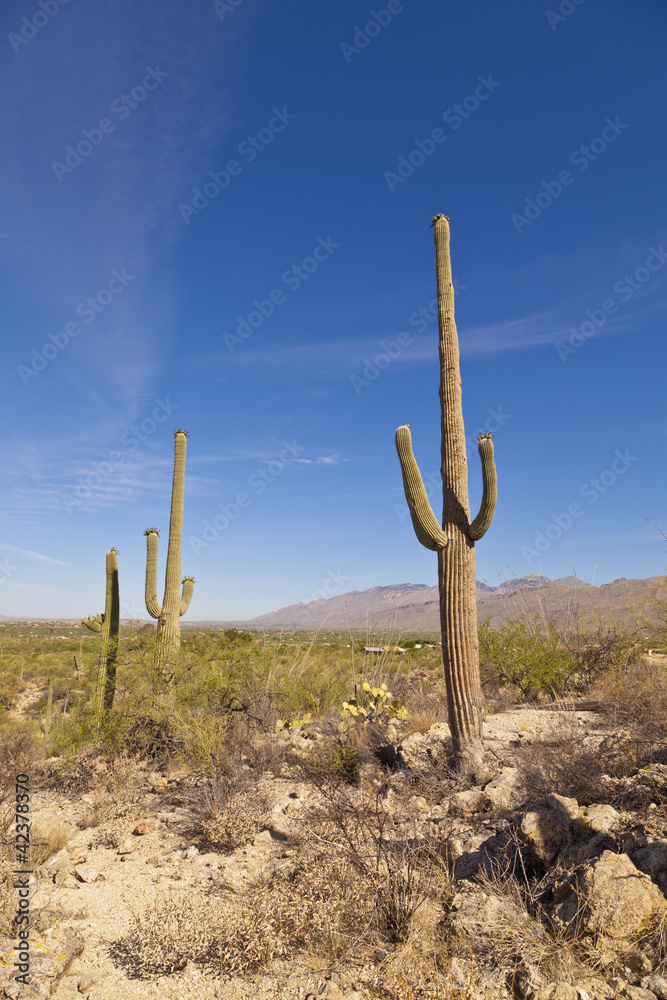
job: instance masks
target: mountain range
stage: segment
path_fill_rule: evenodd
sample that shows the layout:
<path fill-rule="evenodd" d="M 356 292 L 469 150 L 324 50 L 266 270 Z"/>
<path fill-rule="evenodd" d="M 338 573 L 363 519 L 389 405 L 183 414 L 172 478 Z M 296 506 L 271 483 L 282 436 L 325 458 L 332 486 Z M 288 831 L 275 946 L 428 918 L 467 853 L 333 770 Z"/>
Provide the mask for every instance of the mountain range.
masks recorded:
<path fill-rule="evenodd" d="M 328 631 L 352 630 L 430 633 L 440 631 L 438 588 L 422 584 L 397 584 L 361 591 L 355 591 L 325 599 L 288 606 L 242 623 L 246 627 L 275 629 L 284 628 L 313 631 L 324 628 Z M 659 589 L 665 578 L 660 576 L 633 580 L 623 578 L 597 587 L 572 576 L 551 581 L 541 574 L 533 573 L 519 579 L 507 580 L 494 587 L 477 580 L 478 619 L 490 618 L 496 628 L 504 619 L 514 618 L 523 613 L 530 615 L 543 611 L 556 620 L 564 621 L 576 615 L 588 616 L 603 613 L 630 621 L 632 611 L 638 608 Z"/>

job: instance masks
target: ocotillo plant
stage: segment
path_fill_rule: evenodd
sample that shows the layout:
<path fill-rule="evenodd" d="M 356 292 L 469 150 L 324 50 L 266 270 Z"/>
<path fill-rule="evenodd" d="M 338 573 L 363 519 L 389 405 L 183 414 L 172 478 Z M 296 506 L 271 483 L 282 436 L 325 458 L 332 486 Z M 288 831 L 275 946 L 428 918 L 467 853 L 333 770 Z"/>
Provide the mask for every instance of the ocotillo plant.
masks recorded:
<path fill-rule="evenodd" d="M 183 578 L 181 591 L 181 546 L 183 523 L 185 461 L 188 432 L 179 429 L 174 432 L 174 442 L 175 452 L 168 550 L 166 567 L 164 597 L 161 606 L 157 599 L 157 563 L 159 531 L 155 528 L 147 529 L 144 533 L 147 539 L 147 553 L 145 595 L 146 608 L 151 616 L 157 620 L 157 639 L 155 665 L 158 675 L 169 684 L 173 681 L 174 667 L 180 645 L 180 618 L 187 610 L 193 593 L 194 579 L 190 577 Z"/>
<path fill-rule="evenodd" d="M 111 711 L 115 692 L 116 668 L 118 644 L 120 613 L 117 550 L 113 548 L 106 553 L 106 593 L 104 613 L 83 620 L 82 624 L 86 625 L 93 632 L 100 633 L 100 652 L 95 691 L 93 697 L 93 711 L 98 725 L 100 724 L 104 713 Z"/>
<path fill-rule="evenodd" d="M 468 497 L 466 445 L 462 409 L 458 340 L 454 315 L 454 294 L 451 271 L 449 218 L 439 214 L 432 221 L 435 243 L 439 336 L 441 422 L 441 470 L 443 486 L 443 514 L 441 527 L 429 503 L 421 475 L 412 451 L 411 433 L 407 424 L 396 430 L 396 444 L 401 464 L 406 498 L 417 538 L 425 547 L 438 552 L 438 577 L 443 661 L 448 698 L 448 713 L 454 751 L 454 766 L 461 775 L 479 779 L 482 765 L 482 725 L 483 717 L 477 624 L 475 543 L 490 527 L 496 503 L 496 476 L 491 435 L 485 432 L 477 439 L 483 474 L 483 496 L 479 514 L 471 523 Z"/>

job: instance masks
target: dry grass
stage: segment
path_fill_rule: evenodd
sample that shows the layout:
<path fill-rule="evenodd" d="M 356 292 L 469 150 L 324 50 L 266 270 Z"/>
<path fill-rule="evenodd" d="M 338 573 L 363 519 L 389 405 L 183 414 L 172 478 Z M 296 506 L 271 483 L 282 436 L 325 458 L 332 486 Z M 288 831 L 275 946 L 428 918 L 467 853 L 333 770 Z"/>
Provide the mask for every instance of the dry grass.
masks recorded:
<path fill-rule="evenodd" d="M 59 820 L 49 819 L 38 819 L 33 823 L 30 833 L 30 849 L 29 856 L 31 865 L 39 866 L 66 846 L 74 831 L 68 823 Z"/>

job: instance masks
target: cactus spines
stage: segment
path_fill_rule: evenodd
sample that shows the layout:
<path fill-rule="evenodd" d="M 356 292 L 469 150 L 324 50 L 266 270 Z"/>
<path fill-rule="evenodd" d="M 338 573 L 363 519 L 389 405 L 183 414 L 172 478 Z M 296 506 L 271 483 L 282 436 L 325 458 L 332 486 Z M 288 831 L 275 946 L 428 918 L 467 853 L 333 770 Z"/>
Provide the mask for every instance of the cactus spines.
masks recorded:
<path fill-rule="evenodd" d="M 114 547 L 106 552 L 106 592 L 104 613 L 84 619 L 82 623 L 92 631 L 100 634 L 100 649 L 96 682 L 93 698 L 93 710 L 97 725 L 101 724 L 104 713 L 108 712 L 112 709 L 115 690 L 116 669 L 120 616 L 117 551 Z"/>
<path fill-rule="evenodd" d="M 187 610 L 193 593 L 194 579 L 188 576 L 181 581 L 181 548 L 183 521 L 185 463 L 188 433 L 179 429 L 174 431 L 174 466 L 168 548 L 163 603 L 159 603 L 157 597 L 157 562 L 159 531 L 155 528 L 150 528 L 145 531 L 147 542 L 147 552 L 145 594 L 146 607 L 150 615 L 157 620 L 157 640 L 155 665 L 159 676 L 169 684 L 173 679 L 173 667 L 180 645 L 180 618 Z"/>
<path fill-rule="evenodd" d="M 487 431 L 478 436 L 478 444 L 483 476 L 483 498 L 478 516 L 471 523 L 468 496 L 466 446 L 462 409 L 459 349 L 454 313 L 454 291 L 451 271 L 449 218 L 440 213 L 432 218 L 435 246 L 439 334 L 441 425 L 441 470 L 443 485 L 443 515 L 441 528 L 430 506 L 412 449 L 411 435 L 407 425 L 396 430 L 396 445 L 402 469 L 406 497 L 418 540 L 428 548 L 437 551 L 443 660 L 448 697 L 449 724 L 453 742 L 455 767 L 463 777 L 481 778 L 482 770 L 482 699 L 477 628 L 475 542 L 483 536 L 491 525 L 496 502 L 496 474 L 491 436 Z"/>

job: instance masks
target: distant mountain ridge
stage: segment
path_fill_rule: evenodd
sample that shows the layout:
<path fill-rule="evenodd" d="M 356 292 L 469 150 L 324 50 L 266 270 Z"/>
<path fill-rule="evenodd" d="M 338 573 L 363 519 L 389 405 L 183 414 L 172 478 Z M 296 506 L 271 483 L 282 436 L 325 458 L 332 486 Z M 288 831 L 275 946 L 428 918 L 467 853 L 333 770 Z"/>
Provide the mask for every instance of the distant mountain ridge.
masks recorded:
<path fill-rule="evenodd" d="M 440 629 L 438 588 L 422 584 L 397 584 L 372 588 L 363 592 L 355 591 L 326 599 L 292 605 L 257 617 L 244 623 L 247 627 L 342 630 L 385 629 L 396 631 L 436 632 Z M 601 586 L 595 586 L 572 576 L 552 581 L 537 572 L 518 579 L 503 581 L 495 588 L 477 580 L 478 615 L 480 620 L 489 617 L 495 626 L 522 613 L 533 614 L 542 610 L 557 618 L 571 615 L 576 611 L 581 614 L 605 613 L 629 619 L 629 605 L 638 606 L 656 591 L 663 577 L 633 580 L 623 578 Z"/>

